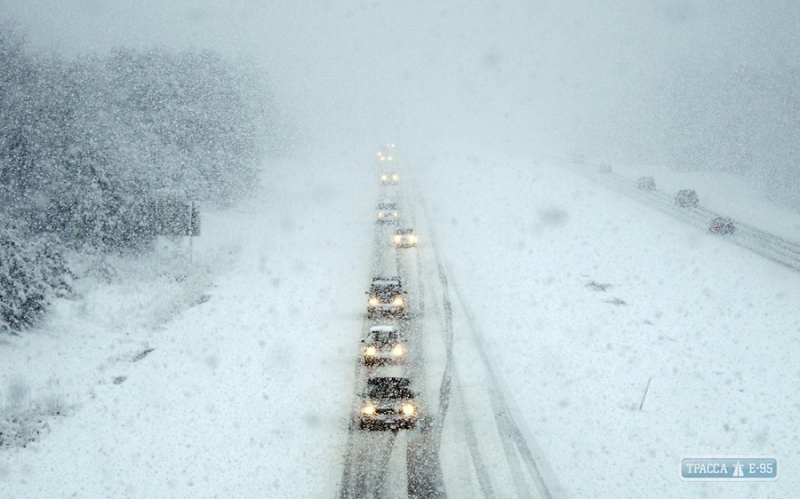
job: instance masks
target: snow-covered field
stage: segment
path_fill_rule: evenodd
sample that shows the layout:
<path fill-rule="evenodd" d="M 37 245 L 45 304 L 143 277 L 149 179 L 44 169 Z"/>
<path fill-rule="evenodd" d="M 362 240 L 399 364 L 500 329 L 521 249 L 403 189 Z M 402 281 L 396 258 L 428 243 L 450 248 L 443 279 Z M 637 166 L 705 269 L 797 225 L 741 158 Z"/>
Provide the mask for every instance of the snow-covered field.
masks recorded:
<path fill-rule="evenodd" d="M 497 366 L 501 366 L 508 388 L 562 484 L 572 497 L 792 497 L 800 484 L 797 476 L 800 429 L 797 424 L 800 332 L 800 275 L 613 192 L 569 169 L 486 156 L 447 154 L 419 169 L 419 179 L 432 206 L 442 252 L 449 263 L 451 275 L 480 324 Z M 773 483 L 682 483 L 679 478 L 679 459 L 693 455 L 776 455 L 780 465 L 780 479 Z M 770 207 L 733 177 L 719 179 L 725 190 L 713 191 L 714 181 L 704 182 L 701 199 L 722 199 L 745 214 L 749 205 L 760 216 Z M 693 187 L 694 177 L 663 171 L 656 174 L 657 183 Z M 797 227 L 800 216 L 772 207 L 775 219 Z M 651 383 L 642 407 L 638 410 L 649 379 Z"/>
<path fill-rule="evenodd" d="M 791 497 L 800 486 L 798 360 L 800 275 L 603 187 L 578 171 L 486 154 L 455 154 L 419 159 L 412 173 L 426 202 L 450 279 L 479 325 L 491 357 L 515 405 L 569 497 Z M 178 283 L 170 261 L 128 263 L 113 284 L 84 280 L 82 300 L 61 302 L 48 321 L 36 330 L 0 341 L 0 373 L 7 414 L 40 403 L 61 406 L 65 415 L 47 418 L 49 432 L 25 448 L 0 449 L 0 497 L 332 497 L 341 477 L 353 383 L 353 354 L 360 332 L 363 298 L 370 271 L 373 204 L 378 184 L 363 155 L 330 155 L 284 162 L 265 176 L 262 197 L 233 212 L 209 214 L 193 248 L 194 270 Z M 715 454 L 777 456 L 780 480 L 768 483 L 683 483 L 678 476 L 680 457 Z M 800 216 L 764 203 L 728 175 L 722 183 L 709 178 L 697 189 L 704 204 L 731 203 L 750 224 L 784 234 L 798 227 Z M 662 186 L 691 187 L 702 180 L 667 171 L 650 172 Z M 458 364 L 459 376 L 467 377 L 471 366 Z"/>
<path fill-rule="evenodd" d="M 362 196 L 372 184 L 370 174 L 344 162 L 324 166 L 312 161 L 283 165 L 267 177 L 262 198 L 239 211 L 206 217 L 202 236 L 195 241 L 195 258 L 206 285 L 194 293 L 210 297 L 200 305 L 173 307 L 181 299 L 170 279 L 128 277 L 122 285 L 97 285 L 82 302 L 65 303 L 46 325 L 19 338 L 6 338 L 0 347 L 2 378 L 8 388 L 6 411 L 53 393 L 73 406 L 69 416 L 48 419 L 50 434 L 25 448 L 0 451 L 0 497 L 330 497 L 340 476 L 352 390 L 352 352 L 360 333 L 360 311 L 371 251 L 372 196 Z M 136 362 L 130 361 L 146 347 L 154 350 Z M 114 378 L 126 376 L 125 382 L 114 384 Z M 164 310 L 175 310 L 165 321 Z"/>

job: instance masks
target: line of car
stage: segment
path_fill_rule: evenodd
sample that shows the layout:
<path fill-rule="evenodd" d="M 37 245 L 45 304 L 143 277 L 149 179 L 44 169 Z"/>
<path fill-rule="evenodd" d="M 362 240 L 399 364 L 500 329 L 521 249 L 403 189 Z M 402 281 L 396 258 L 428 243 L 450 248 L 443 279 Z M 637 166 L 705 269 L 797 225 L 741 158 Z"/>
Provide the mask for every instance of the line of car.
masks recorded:
<path fill-rule="evenodd" d="M 728 217 L 720 216 L 716 216 L 710 220 L 708 230 L 709 233 L 727 235 L 735 233 L 737 229 L 736 223 Z M 694 189 L 681 189 L 675 194 L 674 201 L 677 206 L 684 208 L 696 208 L 699 204 L 700 198 Z M 657 190 L 656 185 L 655 178 L 651 176 L 641 176 L 637 181 L 638 190 L 653 191 Z M 602 163 L 598 168 L 598 173 L 608 174 L 612 173 L 612 169 L 611 165 L 607 163 Z"/>
<path fill-rule="evenodd" d="M 366 337 L 361 340 L 359 362 L 365 368 L 361 371 L 366 378 L 364 384 L 365 390 L 358 394 L 360 398 L 354 421 L 360 430 L 389 430 L 414 429 L 421 416 L 419 397 L 412 389 L 413 381 L 404 368 L 408 362 L 410 344 L 406 332 L 410 317 L 407 294 L 399 275 L 377 275 L 372 277 L 367 295 L 367 308 L 365 317 L 370 323 Z M 384 199 L 376 205 L 376 223 L 379 228 L 400 225 L 402 221 L 398 199 L 400 175 L 395 171 L 383 171 L 380 176 L 383 196 L 391 195 L 391 199 Z M 418 240 L 416 232 L 408 227 L 397 230 L 379 251 L 386 251 L 390 244 L 397 250 L 416 247 Z M 393 161 L 392 153 L 385 151 L 379 154 L 379 161 Z"/>

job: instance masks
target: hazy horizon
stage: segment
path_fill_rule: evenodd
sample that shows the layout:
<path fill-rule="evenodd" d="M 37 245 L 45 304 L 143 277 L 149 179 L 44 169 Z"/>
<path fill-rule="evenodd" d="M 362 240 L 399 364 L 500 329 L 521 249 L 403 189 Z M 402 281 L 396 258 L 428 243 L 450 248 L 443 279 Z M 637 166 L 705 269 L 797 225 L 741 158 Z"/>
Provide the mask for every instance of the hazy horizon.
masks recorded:
<path fill-rule="evenodd" d="M 755 177 L 797 181 L 795 162 L 800 156 L 800 98 L 797 94 L 800 6 L 798 2 L 697 1 L 615 2 L 613 8 L 590 2 L 507 1 L 496 5 L 410 1 L 385 5 L 373 2 L 236 2 L 224 7 L 216 2 L 177 2 L 72 1 L 42 0 L 22 3 L 0 0 L 0 16 L 20 23 L 32 49 L 69 56 L 106 52 L 116 47 L 209 48 L 230 56 L 243 56 L 265 67 L 277 96 L 293 113 L 310 141 L 331 141 L 358 148 L 393 140 L 418 151 L 473 147 L 479 150 L 499 150 L 541 158 L 568 158 L 579 153 L 589 160 L 670 164 L 683 167 L 746 171 Z"/>

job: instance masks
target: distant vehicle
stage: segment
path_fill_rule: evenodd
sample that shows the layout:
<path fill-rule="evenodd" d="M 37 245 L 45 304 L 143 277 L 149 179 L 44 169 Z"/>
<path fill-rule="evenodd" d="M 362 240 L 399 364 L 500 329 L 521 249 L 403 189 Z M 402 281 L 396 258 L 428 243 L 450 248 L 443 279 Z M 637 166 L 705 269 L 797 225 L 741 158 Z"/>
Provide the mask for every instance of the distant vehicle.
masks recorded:
<path fill-rule="evenodd" d="M 363 345 L 362 354 L 362 360 L 365 365 L 387 364 L 398 364 L 405 361 L 407 347 L 402 334 L 394 326 L 384 325 L 371 327 L 369 333 L 366 338 L 362 340 Z"/>
<path fill-rule="evenodd" d="M 601 163 L 598 168 L 598 172 L 601 173 L 612 173 L 612 167 L 610 164 L 606 163 Z"/>
<path fill-rule="evenodd" d="M 699 202 L 699 198 L 697 194 L 694 190 L 690 189 L 684 189 L 677 192 L 675 198 L 675 202 L 678 206 L 685 207 L 697 207 Z"/>
<path fill-rule="evenodd" d="M 377 214 L 376 223 L 386 225 L 397 225 L 400 221 L 397 203 L 393 202 L 381 202 L 376 206 Z"/>
<path fill-rule="evenodd" d="M 362 395 L 362 400 L 359 417 L 359 425 L 362 430 L 387 430 L 412 429 L 417 421 L 419 409 L 415 400 L 416 394 L 410 390 L 411 379 L 399 377 L 375 377 L 367 380 L 366 390 Z"/>
<path fill-rule="evenodd" d="M 655 178 L 651 177 L 640 177 L 638 180 L 638 188 L 641 190 L 656 190 Z"/>
<path fill-rule="evenodd" d="M 414 230 L 410 228 L 404 229 L 398 229 L 394 235 L 392 240 L 393 244 L 396 248 L 402 248 L 417 247 L 418 237 Z"/>
<path fill-rule="evenodd" d="M 395 172 L 383 172 L 380 177 L 382 185 L 393 185 L 398 183 L 400 179 L 399 174 Z"/>
<path fill-rule="evenodd" d="M 391 162 L 396 160 L 396 145 L 393 143 L 388 143 L 377 152 L 377 158 L 379 162 Z"/>
<path fill-rule="evenodd" d="M 736 230 L 736 225 L 730 218 L 726 217 L 716 217 L 711 220 L 709 227 L 709 232 L 717 234 L 733 234 Z"/>
<path fill-rule="evenodd" d="M 402 288 L 400 277 L 396 276 L 387 277 L 383 276 L 373 277 L 368 293 L 368 316 L 373 317 L 381 315 L 402 315 L 405 311 L 406 304 L 405 299 L 405 292 Z"/>

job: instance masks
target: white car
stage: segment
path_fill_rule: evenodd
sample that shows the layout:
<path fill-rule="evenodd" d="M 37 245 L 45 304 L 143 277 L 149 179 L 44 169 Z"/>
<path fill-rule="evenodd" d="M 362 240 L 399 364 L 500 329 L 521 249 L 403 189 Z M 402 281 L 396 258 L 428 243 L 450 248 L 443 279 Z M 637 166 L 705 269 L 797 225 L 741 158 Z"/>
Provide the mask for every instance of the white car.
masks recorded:
<path fill-rule="evenodd" d="M 362 362 L 367 365 L 386 364 L 399 364 L 405 361 L 407 348 L 403 336 L 396 327 L 387 325 L 372 326 L 366 338 L 362 340 Z"/>
<path fill-rule="evenodd" d="M 376 207 L 377 214 L 376 223 L 380 224 L 395 225 L 400 224 L 400 215 L 397 204 L 396 202 L 380 202 Z"/>

